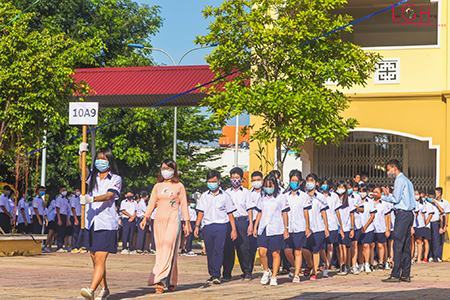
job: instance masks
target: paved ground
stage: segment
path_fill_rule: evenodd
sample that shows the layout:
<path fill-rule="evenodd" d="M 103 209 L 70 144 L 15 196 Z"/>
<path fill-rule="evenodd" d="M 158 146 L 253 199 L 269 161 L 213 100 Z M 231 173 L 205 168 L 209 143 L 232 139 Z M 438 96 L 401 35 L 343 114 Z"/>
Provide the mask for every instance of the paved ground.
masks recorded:
<path fill-rule="evenodd" d="M 450 263 L 413 265 L 413 283 L 385 284 L 379 281 L 388 274 L 383 271 L 378 271 L 371 274 L 351 275 L 344 277 L 337 276 L 312 282 L 308 281 L 295 285 L 289 282 L 285 276 L 279 279 L 279 287 L 260 286 L 258 279 L 247 283 L 237 280 L 218 286 L 203 288 L 203 281 L 207 279 L 206 258 L 201 256 L 195 257 L 180 257 L 179 263 L 180 271 L 180 285 L 177 292 L 156 296 L 152 288 L 146 286 L 147 275 L 154 263 L 154 256 L 134 256 L 112 255 L 109 260 L 108 276 L 112 293 L 111 299 L 202 299 L 247 299 L 251 298 L 268 299 L 417 299 L 425 300 L 432 299 L 450 299 Z M 88 285 L 91 273 L 91 266 L 89 258 L 86 254 L 46 254 L 41 256 L 31 257 L 0 257 L 0 299 L 79 299 L 79 288 Z M 237 267 L 234 275 L 240 275 Z"/>

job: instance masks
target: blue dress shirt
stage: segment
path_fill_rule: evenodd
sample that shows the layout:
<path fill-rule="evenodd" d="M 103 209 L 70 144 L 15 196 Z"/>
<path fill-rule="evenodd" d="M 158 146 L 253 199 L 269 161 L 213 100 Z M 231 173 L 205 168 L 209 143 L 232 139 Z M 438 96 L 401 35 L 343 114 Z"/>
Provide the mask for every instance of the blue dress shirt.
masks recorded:
<path fill-rule="evenodd" d="M 393 194 L 382 196 L 381 200 L 394 204 L 394 209 L 399 210 L 414 211 L 416 206 L 416 202 L 415 197 L 413 184 L 411 182 L 402 172 L 395 178 L 394 189 Z"/>

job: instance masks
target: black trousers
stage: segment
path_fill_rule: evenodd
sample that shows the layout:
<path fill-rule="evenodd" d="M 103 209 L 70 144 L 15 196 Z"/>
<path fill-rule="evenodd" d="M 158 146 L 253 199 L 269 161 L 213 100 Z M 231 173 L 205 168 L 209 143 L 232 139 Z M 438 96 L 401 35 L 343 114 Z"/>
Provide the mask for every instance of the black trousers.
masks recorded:
<path fill-rule="evenodd" d="M 4 213 L 0 213 L 0 226 L 6 234 L 11 232 L 11 221 L 8 215 Z"/>
<path fill-rule="evenodd" d="M 73 231 L 72 238 L 72 247 L 78 249 L 80 246 L 78 242 L 81 229 L 81 217 L 79 216 L 77 216 L 78 221 L 79 221 L 78 225 L 75 225 L 75 220 L 73 216 L 70 217 L 70 218 L 72 229 L 73 227 L 72 233 Z"/>
<path fill-rule="evenodd" d="M 394 266 L 390 275 L 397 278 L 404 277 L 410 277 L 411 265 L 411 243 L 410 245 L 411 237 L 411 228 L 413 224 L 414 216 L 412 211 L 397 210 L 393 234 L 393 238 L 394 242 L 393 246 L 394 250 Z"/>
<path fill-rule="evenodd" d="M 31 224 L 25 225 L 25 223 L 20 223 L 17 225 L 17 229 L 18 233 L 31 233 L 32 229 L 31 231 Z"/>
<path fill-rule="evenodd" d="M 67 228 L 66 230 L 67 224 L 67 216 L 62 214 L 60 214 L 61 221 L 62 223 L 61 225 L 57 225 L 57 248 L 59 249 L 63 247 L 64 245 L 64 241 L 66 234 Z"/>
<path fill-rule="evenodd" d="M 35 234 L 41 234 L 42 232 L 42 226 L 44 225 L 40 225 L 36 216 L 34 214 L 33 218 L 32 229 L 32 233 Z M 41 221 L 44 222 L 43 216 L 41 215 L 40 214 Z"/>
<path fill-rule="evenodd" d="M 251 275 L 252 273 L 251 254 L 250 239 L 247 233 L 248 228 L 249 224 L 247 217 L 240 217 L 235 219 L 236 228 L 237 232 L 237 238 L 235 241 L 231 241 L 230 235 L 231 231 L 231 224 L 228 230 L 226 239 L 225 244 L 224 254 L 223 269 L 223 278 L 231 278 L 232 271 L 234 266 L 235 258 L 235 251 L 237 252 L 239 263 L 242 271 L 244 275 Z"/>

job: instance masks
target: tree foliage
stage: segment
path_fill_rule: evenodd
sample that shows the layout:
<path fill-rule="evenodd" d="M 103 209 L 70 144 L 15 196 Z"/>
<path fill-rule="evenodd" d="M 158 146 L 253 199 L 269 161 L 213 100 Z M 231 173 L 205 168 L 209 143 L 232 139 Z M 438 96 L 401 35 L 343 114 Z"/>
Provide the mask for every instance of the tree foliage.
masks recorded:
<path fill-rule="evenodd" d="M 359 47 L 341 38 L 342 32 L 351 31 L 351 27 L 347 27 L 342 31 L 329 32 L 346 25 L 352 20 L 351 16 L 335 13 L 339 9 L 346 5 L 347 0 L 225 0 L 219 7 L 205 7 L 204 16 L 213 20 L 206 35 L 197 37 L 197 43 L 201 45 L 218 45 L 206 59 L 218 76 L 239 70 L 239 76 L 224 85 L 223 89 L 214 88 L 210 91 L 212 95 L 206 99 L 205 104 L 211 107 L 218 122 L 244 112 L 264 118 L 263 125 L 252 134 L 252 139 L 264 144 L 276 140 L 278 169 L 282 169 L 283 162 L 282 149 L 300 151 L 306 140 L 310 139 L 317 144 L 338 143 L 357 124 L 355 119 L 345 119 L 340 115 L 349 105 L 349 101 L 341 90 L 357 85 L 364 85 L 374 69 L 379 56 L 369 52 L 365 52 Z M 339 89 L 334 89 L 324 83 L 330 80 L 336 82 Z"/>

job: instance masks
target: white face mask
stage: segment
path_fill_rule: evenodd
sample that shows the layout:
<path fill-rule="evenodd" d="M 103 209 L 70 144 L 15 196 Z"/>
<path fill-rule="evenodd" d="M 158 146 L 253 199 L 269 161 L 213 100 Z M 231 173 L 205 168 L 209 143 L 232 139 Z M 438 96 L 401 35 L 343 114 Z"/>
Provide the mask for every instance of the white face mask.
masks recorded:
<path fill-rule="evenodd" d="M 65 197 L 66 195 L 67 197 L 67 191 L 63 191 L 62 193 L 61 191 L 61 195 Z"/>
<path fill-rule="evenodd" d="M 367 193 L 365 192 L 360 192 L 361 199 L 362 197 L 363 199 L 367 197 Z"/>
<path fill-rule="evenodd" d="M 77 191 L 75 194 L 78 198 L 81 194 L 82 193 Z"/>
<path fill-rule="evenodd" d="M 346 189 L 340 188 L 339 187 L 336 191 L 337 194 L 340 195 L 344 194 L 346 191 Z"/>
<path fill-rule="evenodd" d="M 262 181 L 254 181 L 251 183 L 253 188 L 256 189 L 260 189 L 262 187 L 263 183 Z"/>
<path fill-rule="evenodd" d="M 174 172 L 175 173 L 173 169 L 163 169 L 162 171 L 161 169 L 161 174 L 164 179 L 166 180 L 170 179 L 174 176 Z"/>

